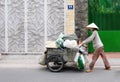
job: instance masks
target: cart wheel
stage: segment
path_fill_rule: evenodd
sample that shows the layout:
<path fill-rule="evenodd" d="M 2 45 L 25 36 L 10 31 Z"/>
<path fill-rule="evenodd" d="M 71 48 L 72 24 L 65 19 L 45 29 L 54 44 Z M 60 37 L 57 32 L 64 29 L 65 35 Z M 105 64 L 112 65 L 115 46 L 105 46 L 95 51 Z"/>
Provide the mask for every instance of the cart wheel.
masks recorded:
<path fill-rule="evenodd" d="M 64 65 L 64 62 L 62 57 L 58 55 L 52 55 L 48 57 L 47 60 L 47 66 L 49 70 L 53 72 L 57 72 L 61 71 Z"/>

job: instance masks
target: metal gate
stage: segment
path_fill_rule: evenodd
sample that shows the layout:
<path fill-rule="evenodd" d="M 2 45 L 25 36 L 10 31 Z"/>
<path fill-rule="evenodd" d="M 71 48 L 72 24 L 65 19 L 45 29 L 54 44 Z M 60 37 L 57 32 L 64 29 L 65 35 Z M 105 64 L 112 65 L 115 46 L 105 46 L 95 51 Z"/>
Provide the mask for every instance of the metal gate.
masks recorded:
<path fill-rule="evenodd" d="M 43 52 L 44 48 L 45 41 L 48 40 L 55 40 L 60 33 L 63 32 L 64 32 L 64 0 L 0 0 L 0 52 L 11 53 L 9 52 L 16 53 L 14 52 L 26 53 L 31 52 L 29 53 L 34 53 L 39 52 L 37 53 Z"/>

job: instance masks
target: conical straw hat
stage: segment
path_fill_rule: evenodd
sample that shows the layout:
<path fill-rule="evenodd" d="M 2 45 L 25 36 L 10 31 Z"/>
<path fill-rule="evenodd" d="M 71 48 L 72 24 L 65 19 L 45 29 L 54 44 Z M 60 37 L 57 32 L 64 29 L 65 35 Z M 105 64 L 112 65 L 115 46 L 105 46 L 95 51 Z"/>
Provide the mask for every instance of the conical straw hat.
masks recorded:
<path fill-rule="evenodd" d="M 92 23 L 87 26 L 85 27 L 90 28 L 95 28 L 99 30 L 99 29 L 95 23 Z"/>

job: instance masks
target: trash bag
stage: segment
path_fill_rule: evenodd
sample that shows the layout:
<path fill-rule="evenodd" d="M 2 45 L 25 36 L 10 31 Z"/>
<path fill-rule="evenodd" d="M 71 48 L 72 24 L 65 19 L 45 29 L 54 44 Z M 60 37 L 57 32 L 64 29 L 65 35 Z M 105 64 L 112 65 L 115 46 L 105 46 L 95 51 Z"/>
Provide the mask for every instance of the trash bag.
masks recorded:
<path fill-rule="evenodd" d="M 46 61 L 47 55 L 45 51 L 43 55 L 42 54 L 39 60 L 39 64 L 42 65 L 46 65 Z"/>
<path fill-rule="evenodd" d="M 75 48 L 73 47 L 77 46 L 77 41 L 75 40 L 65 40 L 63 44 L 64 47 L 71 48 Z"/>
<path fill-rule="evenodd" d="M 78 62 L 79 54 L 80 56 L 79 52 L 77 52 L 74 58 L 74 62 L 77 63 Z"/>
<path fill-rule="evenodd" d="M 57 47 L 59 48 L 63 48 L 64 46 L 63 47 L 64 39 L 63 41 L 64 34 L 61 33 L 58 37 L 58 38 L 55 42 Z"/>
<path fill-rule="evenodd" d="M 72 48 L 77 45 L 77 41 L 75 41 L 79 39 L 77 38 L 76 34 L 64 35 L 62 32 L 58 37 L 58 39 L 54 42 L 56 42 L 56 46 L 59 48 L 65 48 L 63 47 Z M 65 44 L 64 43 L 63 45 L 64 41 L 66 41 Z M 67 45 L 67 46 L 66 47 L 66 45 Z"/>
<path fill-rule="evenodd" d="M 74 62 L 77 63 L 77 68 L 80 69 L 84 69 L 85 61 L 83 55 L 78 52 L 77 52 L 74 59 Z"/>
<path fill-rule="evenodd" d="M 78 69 L 84 69 L 85 63 L 83 55 L 79 55 L 78 60 L 78 61 L 77 65 Z"/>

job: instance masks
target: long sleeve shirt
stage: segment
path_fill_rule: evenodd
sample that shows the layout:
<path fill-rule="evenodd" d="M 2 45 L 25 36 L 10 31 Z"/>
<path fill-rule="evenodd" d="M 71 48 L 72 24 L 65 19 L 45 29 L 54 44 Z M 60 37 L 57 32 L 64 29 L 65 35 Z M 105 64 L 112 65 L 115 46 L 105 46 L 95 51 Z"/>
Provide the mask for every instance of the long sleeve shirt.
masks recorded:
<path fill-rule="evenodd" d="M 100 47 L 103 47 L 103 44 L 99 36 L 97 31 L 95 31 L 97 30 L 93 31 L 92 35 L 82 42 L 84 44 L 88 43 L 92 41 L 93 43 L 93 48 L 96 49 Z"/>

